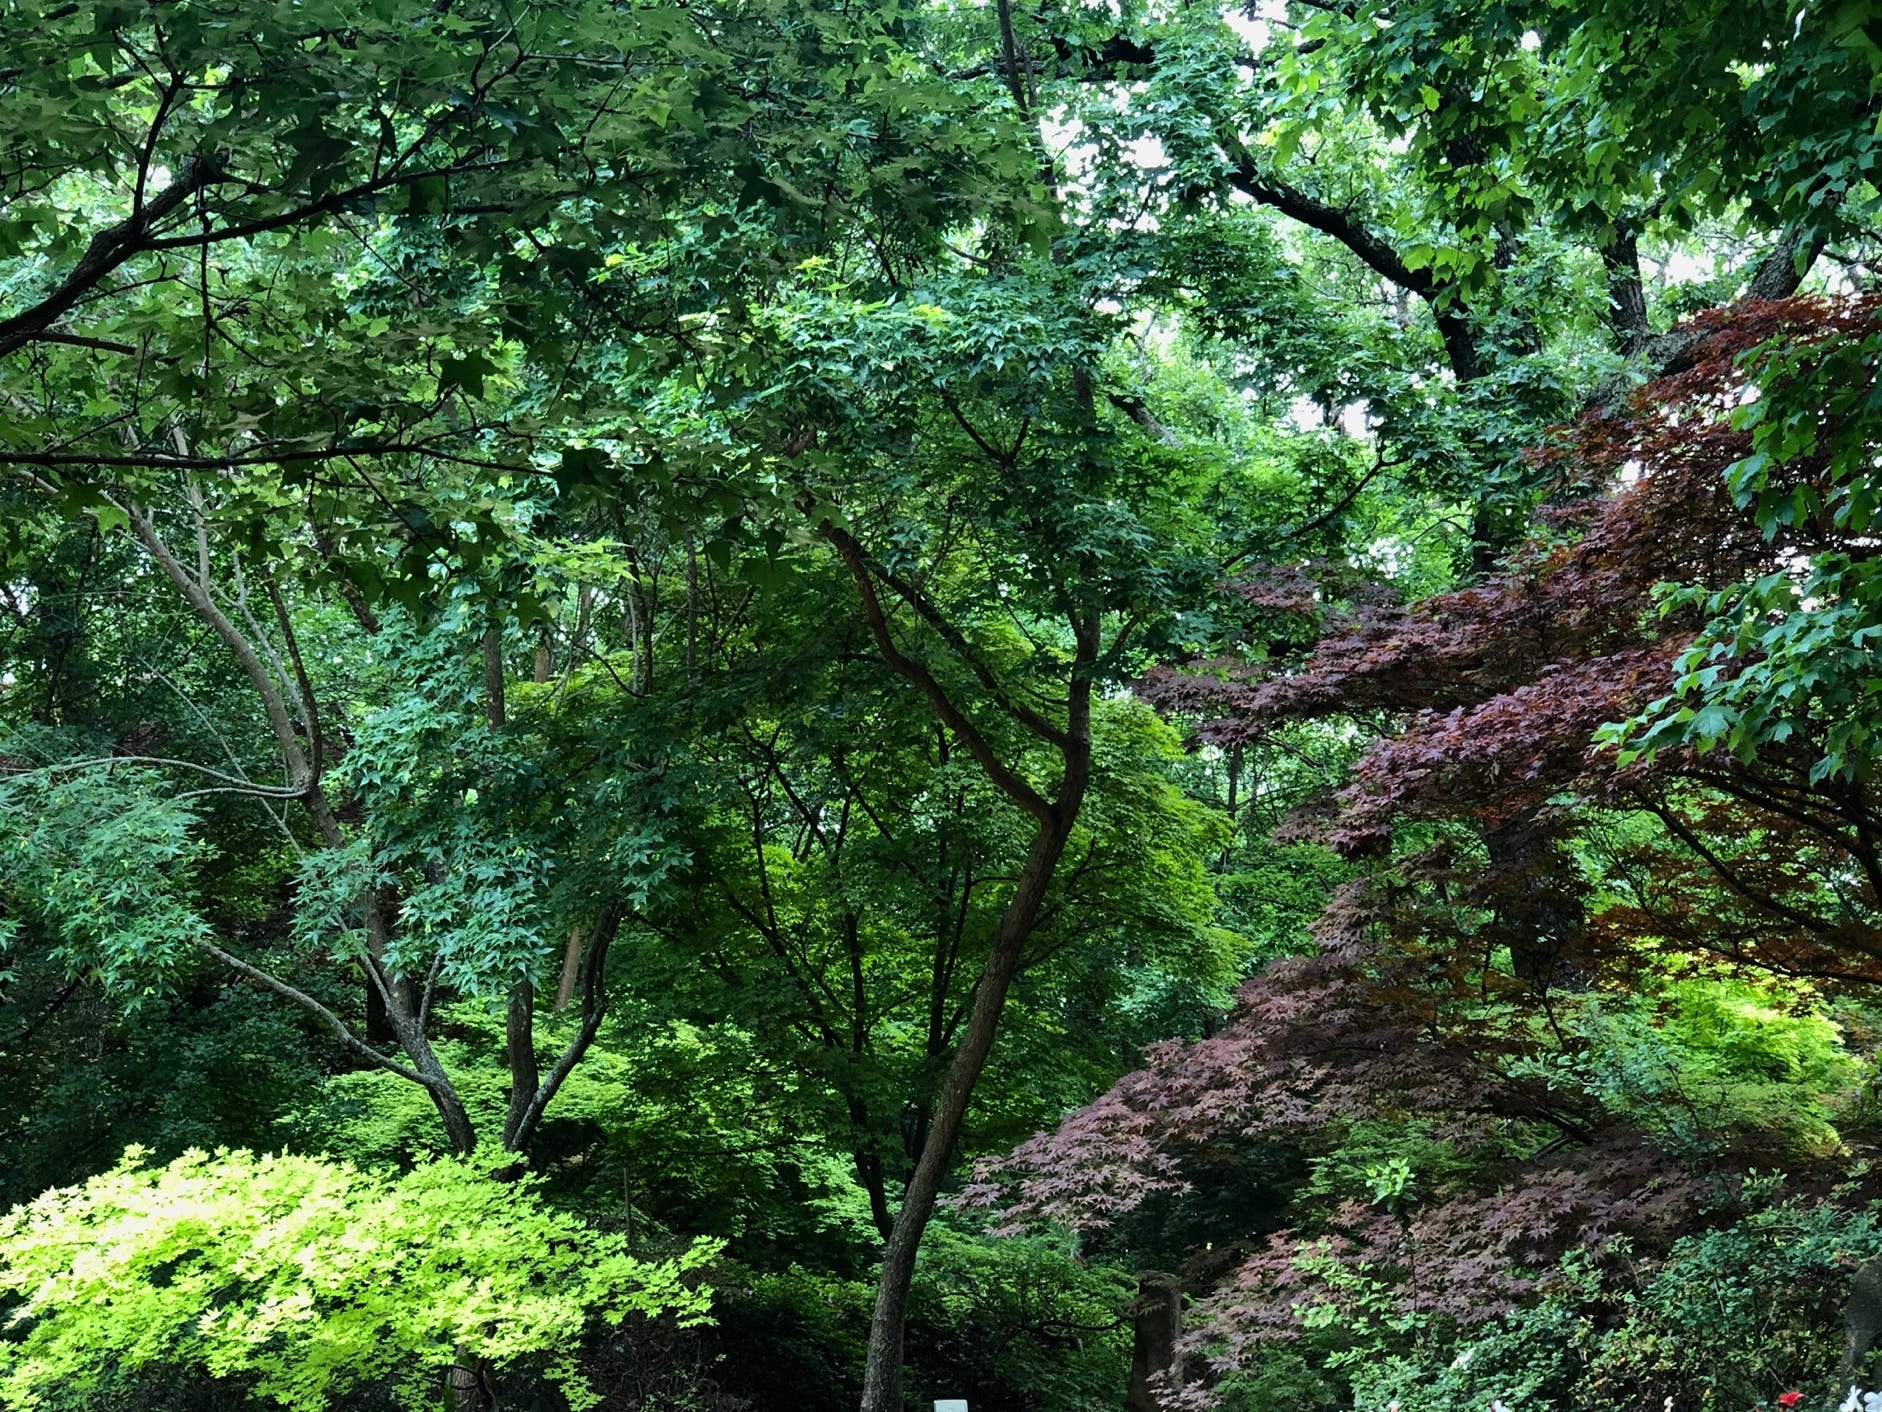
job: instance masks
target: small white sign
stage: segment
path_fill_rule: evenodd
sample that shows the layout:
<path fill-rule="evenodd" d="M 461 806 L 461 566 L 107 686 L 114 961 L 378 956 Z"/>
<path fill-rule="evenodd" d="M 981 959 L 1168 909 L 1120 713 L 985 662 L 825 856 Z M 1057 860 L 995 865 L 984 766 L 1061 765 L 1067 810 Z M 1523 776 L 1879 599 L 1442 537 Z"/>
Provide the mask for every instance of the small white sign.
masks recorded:
<path fill-rule="evenodd" d="M 968 1402 L 964 1399 L 937 1399 L 934 1403 L 934 1412 L 968 1412 Z"/>

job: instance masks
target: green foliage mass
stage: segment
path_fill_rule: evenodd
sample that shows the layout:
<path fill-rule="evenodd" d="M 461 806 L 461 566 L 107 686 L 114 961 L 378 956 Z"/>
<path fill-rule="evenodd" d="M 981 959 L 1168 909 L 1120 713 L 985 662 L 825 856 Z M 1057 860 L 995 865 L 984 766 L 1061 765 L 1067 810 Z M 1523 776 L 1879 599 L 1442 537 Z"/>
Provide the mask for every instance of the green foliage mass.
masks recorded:
<path fill-rule="evenodd" d="M 1787 1201 L 1756 1210 L 1733 1223 L 1676 1242 L 1663 1260 L 1634 1266 L 1623 1249 L 1599 1266 L 1576 1257 L 1563 1266 L 1556 1291 L 1481 1335 L 1428 1348 L 1419 1356 L 1375 1356 L 1356 1362 L 1352 1392 L 1366 1407 L 1396 1400 L 1408 1412 L 1463 1412 L 1497 1398 L 1507 1405 L 1559 1409 L 1657 1404 L 1671 1396 L 1677 1405 L 1752 1406 L 1790 1388 L 1808 1387 L 1817 1398 L 1833 1381 L 1844 1341 L 1837 1309 L 1851 1263 L 1875 1258 L 1882 1245 L 1874 1207 L 1847 1210 L 1829 1202 Z"/>
<path fill-rule="evenodd" d="M 1168 1401 L 1147 1290 L 1174 1280 L 1200 1322 L 1168 1371 L 1188 1401 L 1240 1409 L 1723 1406 L 1828 1375 L 1849 1271 L 1882 1253 L 1873 1202 L 1882 873 L 1871 806 L 1881 700 L 1876 283 L 1882 32 L 1863 3 L 1368 0 L 1250 5 L 792 1 L 0 0 L 0 1200 L 0 1407 L 509 1406 L 654 1412 L 883 1412 L 964 1395 L 977 1412 L 1063 1412 Z M 1552 564 L 1639 466 L 1558 466 L 1530 453 L 1563 422 L 1620 416 L 1631 388 L 1690 365 L 1693 315 L 1745 333 L 1721 490 L 1781 567 L 1660 589 L 1675 668 L 1599 736 L 1629 775 L 1594 801 L 1527 760 L 1456 817 L 1396 816 L 1360 843 L 1321 829 L 1343 784 L 1416 724 L 1459 731 L 1507 662 L 1556 651 L 1543 618 L 1465 648 L 1437 642 L 1428 603 Z M 971 1173 L 1186 1043 L 1205 1114 L 1294 1105 L 1273 1128 L 1105 1150 L 1159 1180 L 1105 1235 L 991 1236 L 951 1202 Z M 1552 1160 L 1630 1147 L 1667 1157 L 1686 1213 L 1664 1228 L 1533 1251 L 1486 1216 L 1460 1234 L 1433 1215 L 1499 1197 Z M 1207 1058 L 1251 1054 L 1235 996 L 1305 973 L 1324 988 L 1272 1013 L 1319 1042 L 1363 1012 L 1350 1068 L 1445 1048 L 1461 1069 L 1378 1105 L 1296 1089 L 1286 1053 L 1209 1090 Z M 1495 1327 L 1400 1300 L 1422 1240 L 1508 1304 Z M 1259 1310 L 1287 1339 L 1211 1332 L 1210 1300 L 1267 1251 L 1294 1281 Z M 1692 765 L 1687 796 L 1726 815 L 1677 837 L 1630 792 L 1643 772 Z M 1740 964 L 1735 909 L 1776 903 L 1815 963 Z M 1323 636 L 1353 648 L 1321 711 L 1275 707 Z M 1721 867 L 1721 839 L 1762 870 L 1666 905 L 1653 866 Z M 1583 956 L 1511 898 L 1563 891 L 1613 954 Z M 1339 990 L 1391 953 L 1400 1024 Z M 1505 734 L 1547 736 L 1567 698 L 1537 691 Z M 1438 751 L 1406 768 L 1438 794 L 1469 789 Z M 1869 849 L 1836 856 L 1810 803 Z M 1372 655 L 1425 645 L 1383 686 Z M 1520 847 L 1534 827 L 1569 838 L 1558 858 Z M 1417 924 L 1351 920 L 1381 896 Z M 1347 1260 L 1361 1224 L 1387 1253 Z"/>
<path fill-rule="evenodd" d="M 9 931 L 29 925 L 48 934 L 51 957 L 72 971 L 94 971 L 110 988 L 134 995 L 162 987 L 209 933 L 194 908 L 195 872 L 210 854 L 189 804 L 175 799 L 149 771 L 100 769 L 55 770 L 0 781 L 0 861 L 12 900 Z"/>
<path fill-rule="evenodd" d="M 713 1256 L 711 1244 L 698 1244 L 675 1261 L 651 1262 L 596 1250 L 579 1223 L 544 1206 L 531 1186 L 493 1182 L 479 1169 L 448 1161 L 423 1164 L 395 1178 L 313 1158 L 195 1151 L 155 1168 L 133 1148 L 116 1167 L 78 1187 L 54 1189 L 0 1219 L 0 1288 L 7 1295 L 9 1337 L 0 1349 L 0 1380 L 10 1404 L 26 1408 L 100 1405 L 152 1369 L 237 1380 L 265 1400 L 296 1408 L 328 1407 L 362 1384 L 393 1377 L 415 1403 L 430 1400 L 439 1370 L 469 1357 L 501 1367 L 538 1359 L 578 1406 L 591 1400 L 571 1359 L 586 1320 L 671 1311 L 684 1321 L 704 1318 L 710 1295 L 685 1278 Z"/>

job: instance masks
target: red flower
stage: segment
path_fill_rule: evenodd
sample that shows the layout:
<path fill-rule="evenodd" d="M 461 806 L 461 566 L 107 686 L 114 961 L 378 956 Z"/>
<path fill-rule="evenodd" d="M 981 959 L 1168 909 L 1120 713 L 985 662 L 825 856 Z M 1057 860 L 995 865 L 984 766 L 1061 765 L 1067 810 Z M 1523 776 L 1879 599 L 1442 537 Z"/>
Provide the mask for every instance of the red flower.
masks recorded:
<path fill-rule="evenodd" d="M 1788 1391 L 1778 1396 L 1776 1400 L 1779 1406 L 1787 1409 L 1795 1407 L 1802 1399 L 1803 1394 L 1798 1391 Z"/>

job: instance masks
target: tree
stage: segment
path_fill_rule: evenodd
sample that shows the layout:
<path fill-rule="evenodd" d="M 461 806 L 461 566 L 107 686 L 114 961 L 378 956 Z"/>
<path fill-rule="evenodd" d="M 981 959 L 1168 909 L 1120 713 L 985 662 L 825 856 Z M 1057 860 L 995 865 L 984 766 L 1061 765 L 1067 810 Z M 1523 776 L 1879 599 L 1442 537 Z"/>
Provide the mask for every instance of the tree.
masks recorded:
<path fill-rule="evenodd" d="M 1359 1259 L 1404 1237 L 1434 1172 L 1459 1183 L 1418 1239 L 1450 1251 L 1405 1298 L 1466 1302 L 1465 1236 L 1501 1170 L 1523 1183 L 1522 1211 L 1594 1210 L 1601 1173 L 1625 1182 L 1656 1251 L 1684 1217 L 1641 1191 L 1681 1162 L 1731 1166 L 1621 1080 L 1554 1096 L 1523 1065 L 1661 1044 L 1666 1026 L 1596 1015 L 1583 986 L 1613 977 L 1700 1015 L 1716 958 L 1818 980 L 1869 977 L 1875 900 L 1867 768 L 1872 312 L 1789 299 L 1821 263 L 1867 278 L 1877 49 L 1860 13 L 1694 5 L 1645 18 L 1609 5 L 1289 5 L 1246 21 L 1188 10 L 554 3 L 502 18 L 370 0 L 226 11 L 189 0 L 166 8 L 12 6 L 0 96 L 18 131 L 0 241 L 0 554 L 6 558 L 0 902 L 30 1015 L 6 1059 L 46 1093 L 96 1072 L 122 1114 L 149 1089 L 58 1050 L 75 1016 L 110 1010 L 113 1041 L 259 988 L 284 1001 L 292 1063 L 230 1062 L 270 1096 L 305 1075 L 393 1123 L 304 1122 L 374 1160 L 407 1161 L 420 1093 L 453 1151 L 501 1147 L 563 1198 L 643 1221 L 614 1171 L 667 1198 L 709 1159 L 607 1109 L 636 1081 L 774 1174 L 844 1197 L 885 1239 L 864 1403 L 885 1412 L 901 1401 L 902 1329 L 923 1229 L 964 1160 L 1103 1086 L 1158 1025 L 1200 1036 L 1225 1093 L 1278 1065 L 1282 1095 L 1341 1115 L 1321 1128 L 1272 1113 L 1197 1141 L 1264 1235 L 1300 1181 L 1378 1182 L 1362 1221 L 1313 1208 L 1304 1226 Z M 1242 957 L 1297 951 L 1296 923 L 1344 881 L 1326 920 L 1337 952 L 1272 972 L 1225 1019 L 1212 994 Z M 1573 1242 L 1498 1226 L 1497 1279 L 1526 1282 Z M 848 1263 L 863 1244 L 754 1201 L 736 1215 Z M 1126 692 L 1151 668 L 1151 699 L 1201 729 L 1189 760 Z M 1377 1133 L 1406 1104 L 1471 1137 Z M 674 1087 L 725 1073 L 738 1099 L 671 1103 Z M 1323 1051 L 1387 1046 L 1347 1088 Z M 1350 764 L 1348 792 L 1259 837 Z M 1730 1140 L 1783 1145 L 1744 1098 Z M 1523 456 L 1551 424 L 1594 409 L 1552 455 Z M 1623 720 L 1622 755 L 1586 755 L 1594 728 Z M 1313 1274 L 1321 1290 L 1358 1291 L 1344 1255 Z M 1126 991 L 1143 976 L 1171 999 L 1153 1018 Z M 1743 293 L 1784 298 L 1680 324 Z M 1759 400 L 1718 421 L 1747 378 Z"/>
<path fill-rule="evenodd" d="M 1446 5 L 1298 5 L 1241 29 L 1146 4 L 1106 20 L 1045 16 L 1022 31 L 1021 59 L 1052 77 L 1106 154 L 1151 140 L 1161 158 L 1135 183 L 1181 212 L 1253 201 L 1313 235 L 1359 300 L 1389 309 L 1401 347 L 1382 358 L 1338 361 L 1327 370 L 1343 404 L 1366 399 L 1383 442 L 1469 510 L 1472 569 L 1480 573 L 1521 538 L 1540 486 L 1516 453 L 1589 392 L 1601 350 L 1669 370 L 1685 347 L 1640 271 L 1641 242 L 1673 242 L 1720 214 L 1781 237 L 1723 274 L 1723 294 L 1775 298 L 1793 294 L 1826 240 L 1863 231 L 1870 195 L 1858 175 L 1873 158 L 1874 46 L 1851 11 L 1798 23 L 1781 6 L 1693 6 L 1649 20 L 1613 6 L 1520 5 L 1465 11 Z"/>
<path fill-rule="evenodd" d="M 1019 868 L 986 944 L 987 953 L 887 1244 L 871 1339 L 864 1405 L 882 1409 L 900 1402 L 901 1329 L 914 1260 L 1003 1009 L 1093 785 L 1093 692 L 1127 663 L 1133 635 L 1155 633 L 1173 612 L 1172 593 L 1201 570 L 1186 539 L 1181 509 L 1146 471 L 1142 430 L 1098 421 L 1088 368 L 1098 360 L 1104 327 L 1064 300 L 1063 281 L 1042 265 L 1020 280 L 933 277 L 908 305 L 860 300 L 845 290 L 812 290 L 777 315 L 793 354 L 791 418 L 809 431 L 799 452 L 810 522 L 853 580 L 859 617 L 883 665 L 916 692 L 997 793 L 1028 819 Z M 892 384 L 871 400 L 869 367 L 924 362 L 935 370 L 916 393 Z"/>
<path fill-rule="evenodd" d="M 479 582 L 484 607 L 482 727 L 459 710 L 418 729 L 501 732 L 506 724 L 503 618 L 536 613 L 502 547 L 527 521 L 526 494 L 596 462 L 552 430 L 576 406 L 598 423 L 612 404 L 561 355 L 566 342 L 683 349 L 674 289 L 660 279 L 606 279 L 626 258 L 602 247 L 698 237 L 700 189 L 735 180 L 754 209 L 751 230 L 788 246 L 792 238 L 759 204 L 797 201 L 787 170 L 849 141 L 817 130 L 754 166 L 746 138 L 757 128 L 800 133 L 827 72 L 885 42 L 876 19 L 804 30 L 750 13 L 727 27 L 678 11 L 561 6 L 510 25 L 450 15 L 425 35 L 407 6 L 286 9 L 239 42 L 211 7 L 99 14 L 95 30 L 63 10 L 36 27 L 8 100 L 25 107 L 73 98 L 71 120 L 24 151 L 11 191 L 23 240 L 11 263 L 21 308 L 5 327 L 21 407 L 4 457 L 34 514 L 84 514 L 131 534 L 152 567 L 190 606 L 252 688 L 283 779 L 271 785 L 213 767 L 168 759 L 154 768 L 206 772 L 211 786 L 306 812 L 308 885 L 338 950 L 367 977 L 367 1038 L 292 978 L 261 970 L 203 932 L 196 944 L 319 1019 L 351 1053 L 423 1086 L 458 1151 L 477 1139 L 425 1032 L 434 982 L 510 991 L 514 1104 L 501 1139 L 522 1152 L 554 1091 L 591 1042 L 605 998 L 601 975 L 621 904 L 605 892 L 575 905 L 582 1020 L 546 1073 L 534 1055 L 534 982 L 562 948 L 535 932 L 534 951 L 475 950 L 468 912 L 449 927 L 426 907 L 467 904 L 466 879 L 483 877 L 479 906 L 521 907 L 542 888 L 495 858 L 516 838 L 440 838 L 355 831 L 341 816 L 375 785 L 362 775 L 354 801 L 332 798 L 324 711 L 289 606 L 297 590 L 333 590 L 381 651 L 406 651 L 386 616 L 389 596 L 420 618 L 449 609 L 455 590 L 433 591 L 433 573 Z M 83 193 L 105 228 L 76 253 L 71 226 L 39 217 L 53 181 Z M 497 790 L 502 764 L 487 756 L 462 777 L 418 765 L 436 787 Z M 866 168 L 847 194 L 866 200 L 875 174 Z M 41 777 L 82 767 L 70 759 L 44 761 Z M 92 321 L 76 332 L 60 320 L 82 306 Z M 391 564 L 378 551 L 388 536 L 403 546 Z M 414 831 L 412 815 L 373 822 Z"/>
<path fill-rule="evenodd" d="M 1734 753 L 1695 731 L 1649 756 L 1595 745 L 1597 727 L 1648 707 L 1705 623 L 1700 608 L 1827 552 L 1863 555 L 1828 512 L 1767 535 L 1728 475 L 1752 445 L 1729 413 L 1744 374 L 1740 352 L 1796 341 L 1817 353 L 1867 337 L 1868 311 L 1800 301 L 1712 316 L 1686 371 L 1641 388 L 1627 417 L 1593 413 L 1541 458 L 1572 476 L 1549 532 L 1483 582 L 1406 605 L 1303 592 L 1301 579 L 1266 574 L 1243 591 L 1267 612 L 1309 618 L 1326 634 L 1301 661 L 1227 673 L 1161 672 L 1152 692 L 1184 713 L 1228 712 L 1202 728 L 1207 739 L 1248 744 L 1294 719 L 1336 716 L 1387 723 L 1340 791 L 1286 826 L 1323 837 L 1368 868 L 1320 918 L 1317 956 L 1275 964 L 1245 986 L 1221 1035 L 1154 1054 L 1149 1068 L 1018 1152 L 978 1197 L 996 1202 L 1012 1181 L 1021 1211 L 1129 1233 L 1129 1212 L 1188 1191 L 1212 1163 L 1242 1163 L 1277 1142 L 1321 1154 L 1413 1113 L 1423 1135 L 1355 1166 L 1374 1191 L 1296 1229 L 1239 1231 L 1241 1267 L 1203 1306 L 1193 1344 L 1223 1370 L 1240 1368 L 1264 1342 L 1341 1321 L 1414 1340 L 1433 1318 L 1468 1325 L 1546 1294 L 1565 1251 L 1627 1237 L 1635 1251 L 1661 1250 L 1702 1213 L 1706 1184 L 1756 1161 L 1809 1170 L 1810 1128 L 1785 1129 L 1746 1084 L 1776 1076 L 1834 1086 L 1834 1070 L 1701 1058 L 1747 1015 L 1782 1004 L 1783 988 L 1718 992 L 1733 973 L 1873 983 L 1876 910 L 1866 795 L 1820 763 L 1841 719 L 1801 692 L 1788 698 L 1784 729 Z M 1657 1034 L 1596 991 L 1621 979 L 1665 1008 Z M 1498 837 L 1520 829 L 1529 867 L 1501 865 Z M 1799 457 L 1788 469 L 1810 488 L 1825 461 Z M 1696 586 L 1668 598 L 1667 580 Z"/>
<path fill-rule="evenodd" d="M 1024 857 L 1025 824 L 917 702 L 885 680 L 832 582 L 806 639 L 779 643 L 737 670 L 748 686 L 718 685 L 741 713 L 735 724 L 711 723 L 697 748 L 702 793 L 720 780 L 712 806 L 682 841 L 693 867 L 642 919 L 647 931 L 625 939 L 636 996 L 652 1011 L 748 1036 L 778 1073 L 811 1075 L 822 1104 L 804 1108 L 797 1121 L 848 1151 L 882 1237 L 891 1231 L 890 1183 L 901 1184 L 925 1147 L 936 1085 L 969 1011 L 975 963 L 1005 906 L 1005 893 Z M 1154 993 L 1224 995 L 1235 973 L 1234 939 L 1216 927 L 1205 861 L 1221 842 L 1217 822 L 1157 770 L 1177 755 L 1175 742 L 1142 706 L 1102 702 L 1095 712 L 1092 795 L 1016 971 L 996 1118 L 983 1098 L 971 1144 L 983 1150 L 1089 1093 L 1078 1080 L 1134 1048 L 1127 1006 Z M 1024 738 L 1009 746 L 1024 761 Z"/>

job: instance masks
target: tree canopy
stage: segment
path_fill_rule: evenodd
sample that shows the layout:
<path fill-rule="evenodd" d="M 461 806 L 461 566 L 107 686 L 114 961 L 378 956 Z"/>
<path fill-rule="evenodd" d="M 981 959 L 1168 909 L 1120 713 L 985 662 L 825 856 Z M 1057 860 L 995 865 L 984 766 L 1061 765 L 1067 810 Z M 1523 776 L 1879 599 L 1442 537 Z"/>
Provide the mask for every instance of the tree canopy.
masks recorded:
<path fill-rule="evenodd" d="M 1619 1409 L 1861 1400 L 1882 1318 L 1875 1068 L 1882 1039 L 1882 818 L 1877 817 L 1880 26 L 1866 5 L 1286 0 L 1247 6 L 416 0 L 0 1 L 0 1131 L 0 1405 L 28 1408 L 531 1407 L 1003 1409 Z"/>

